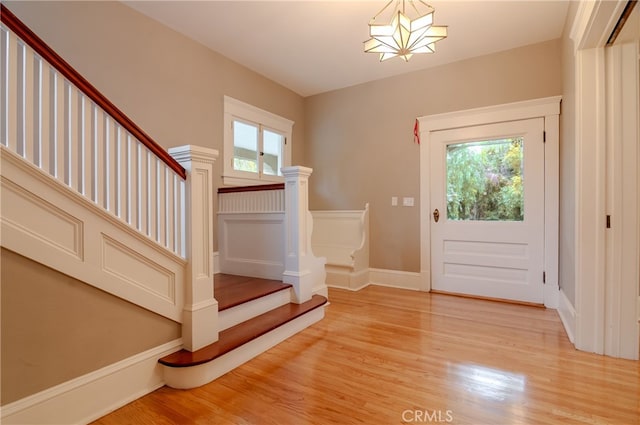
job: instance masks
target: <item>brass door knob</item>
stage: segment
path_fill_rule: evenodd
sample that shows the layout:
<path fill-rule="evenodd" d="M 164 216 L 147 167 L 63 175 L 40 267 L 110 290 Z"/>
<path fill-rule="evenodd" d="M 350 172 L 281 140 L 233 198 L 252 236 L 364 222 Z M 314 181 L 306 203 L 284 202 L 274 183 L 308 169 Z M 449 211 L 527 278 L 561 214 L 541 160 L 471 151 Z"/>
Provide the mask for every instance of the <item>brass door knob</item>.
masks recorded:
<path fill-rule="evenodd" d="M 436 223 L 439 221 L 440 214 L 438 209 L 435 209 L 433 213 L 433 216 Z"/>

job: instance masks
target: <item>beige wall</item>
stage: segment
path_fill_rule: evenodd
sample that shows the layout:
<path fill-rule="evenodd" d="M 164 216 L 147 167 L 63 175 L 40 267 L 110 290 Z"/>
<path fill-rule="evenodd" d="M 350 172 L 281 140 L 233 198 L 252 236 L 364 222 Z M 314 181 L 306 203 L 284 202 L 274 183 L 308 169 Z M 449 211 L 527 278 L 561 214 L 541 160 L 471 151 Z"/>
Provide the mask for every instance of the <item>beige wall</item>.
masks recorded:
<path fill-rule="evenodd" d="M 176 339 L 182 335 L 180 324 L 155 314 L 7 250 L 2 248 L 0 281 L 1 301 L 1 381 L 0 404 L 4 405 Z"/>
<path fill-rule="evenodd" d="M 571 2 L 569 8 L 565 24 L 565 29 L 562 38 L 562 61 L 563 97 L 560 121 L 561 125 L 560 164 L 560 192 L 559 283 L 563 292 L 575 307 L 575 219 L 576 215 L 575 206 L 575 194 L 576 182 L 575 178 L 576 166 L 575 111 L 575 60 L 573 43 L 569 36 L 570 29 L 578 7 L 578 2 Z"/>
<path fill-rule="evenodd" d="M 413 143 L 413 129 L 415 117 L 562 94 L 561 39 L 541 43 L 335 91 L 310 97 L 305 100 L 306 130 L 305 163 L 315 169 L 310 181 L 310 204 L 312 209 L 359 209 L 368 201 L 371 205 L 371 267 L 416 272 L 420 271 L 419 208 L 419 146 Z M 415 207 L 391 207 L 391 196 L 415 198 Z"/>
<path fill-rule="evenodd" d="M 227 95 L 282 116 L 295 122 L 293 133 L 293 165 L 302 165 L 304 124 L 303 98 L 295 93 L 185 37 L 119 2 L 49 2 L 3 2 L 28 26 L 156 141 L 165 148 L 186 144 L 193 144 L 217 149 L 222 155 L 223 141 L 223 96 Z M 214 167 L 217 187 L 221 186 L 221 158 Z"/>
<path fill-rule="evenodd" d="M 371 202 L 371 267 L 419 272 L 419 147 L 413 144 L 413 124 L 416 117 L 426 115 L 562 94 L 561 41 L 556 40 L 485 56 L 323 94 L 304 99 L 292 92 L 117 2 L 6 2 L 11 9 L 99 89 L 164 147 L 188 143 L 212 147 L 222 152 L 223 95 L 228 95 L 294 120 L 293 163 L 312 167 L 310 204 L 313 209 L 363 208 L 365 202 Z M 415 197 L 416 208 L 390 207 L 390 196 Z M 216 184 L 222 186 L 218 162 Z"/>

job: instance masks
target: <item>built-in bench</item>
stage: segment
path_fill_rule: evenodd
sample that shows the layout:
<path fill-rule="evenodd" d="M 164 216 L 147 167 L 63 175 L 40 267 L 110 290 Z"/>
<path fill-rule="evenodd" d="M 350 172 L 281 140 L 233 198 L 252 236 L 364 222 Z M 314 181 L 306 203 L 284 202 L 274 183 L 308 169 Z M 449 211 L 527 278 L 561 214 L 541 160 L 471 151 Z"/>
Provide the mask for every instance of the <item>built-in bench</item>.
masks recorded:
<path fill-rule="evenodd" d="M 357 290 L 369 284 L 369 207 L 367 203 L 364 210 L 349 210 L 311 211 L 313 218 L 313 229 L 311 246 L 315 256 L 326 258 L 326 282 L 327 286 Z"/>

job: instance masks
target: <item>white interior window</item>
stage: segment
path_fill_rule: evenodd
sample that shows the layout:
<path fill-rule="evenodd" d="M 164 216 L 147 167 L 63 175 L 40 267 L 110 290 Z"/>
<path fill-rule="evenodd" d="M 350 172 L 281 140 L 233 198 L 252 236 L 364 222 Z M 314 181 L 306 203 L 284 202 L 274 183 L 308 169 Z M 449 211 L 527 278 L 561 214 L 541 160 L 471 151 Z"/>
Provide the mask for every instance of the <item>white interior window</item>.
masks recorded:
<path fill-rule="evenodd" d="M 246 185 L 265 184 L 283 181 L 281 169 L 291 165 L 291 138 L 293 122 L 284 118 L 229 97 L 225 95 L 224 100 L 225 128 L 224 135 L 224 161 L 223 180 L 225 185 Z"/>

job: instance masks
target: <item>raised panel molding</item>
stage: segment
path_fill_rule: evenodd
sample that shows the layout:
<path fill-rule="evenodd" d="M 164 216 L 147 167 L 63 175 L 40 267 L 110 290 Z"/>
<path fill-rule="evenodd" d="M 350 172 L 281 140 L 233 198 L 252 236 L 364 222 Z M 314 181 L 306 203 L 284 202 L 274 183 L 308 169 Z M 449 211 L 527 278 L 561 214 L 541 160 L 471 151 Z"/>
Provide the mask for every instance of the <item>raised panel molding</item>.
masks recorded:
<path fill-rule="evenodd" d="M 127 246 L 113 239 L 106 235 L 102 234 L 102 270 L 115 276 L 130 284 L 135 285 L 152 293 L 174 304 L 176 300 L 175 285 L 175 273 L 174 273 L 133 250 Z"/>
<path fill-rule="evenodd" d="M 258 277 L 281 280 L 284 269 L 284 213 L 272 213 L 252 214 L 240 213 L 234 214 L 220 213 L 218 217 L 220 237 L 219 255 L 220 273 L 240 274 Z"/>
<path fill-rule="evenodd" d="M 1 203 L 2 207 L 0 219 L 2 235 L 1 243 L 3 247 L 177 322 L 182 322 L 186 260 L 131 228 L 125 223 L 103 211 L 96 205 L 7 150 L 2 148 Z"/>
<path fill-rule="evenodd" d="M 82 261 L 84 253 L 83 247 L 84 231 L 83 222 L 63 210 L 36 196 L 10 181 L 3 178 L 1 182 L 2 194 L 2 215 L 1 219 L 4 225 L 10 227 L 16 232 L 33 239 L 33 243 L 40 243 L 63 252 L 77 259 Z"/>

